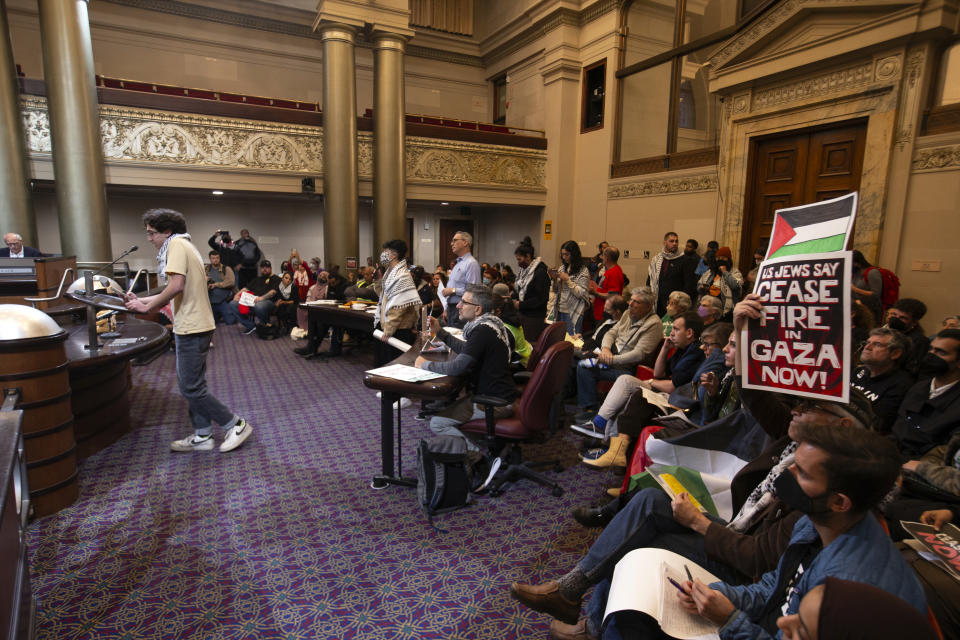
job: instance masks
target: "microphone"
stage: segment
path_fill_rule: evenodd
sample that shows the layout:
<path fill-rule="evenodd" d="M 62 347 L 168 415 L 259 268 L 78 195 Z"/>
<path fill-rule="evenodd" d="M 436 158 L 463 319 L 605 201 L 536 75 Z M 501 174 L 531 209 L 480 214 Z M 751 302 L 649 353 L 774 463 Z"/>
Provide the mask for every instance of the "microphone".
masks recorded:
<path fill-rule="evenodd" d="M 115 260 L 94 272 L 94 275 L 98 274 L 111 267 L 123 258 L 131 253 L 137 251 L 139 247 L 136 245 L 134 245 L 127 250 L 121 253 Z"/>

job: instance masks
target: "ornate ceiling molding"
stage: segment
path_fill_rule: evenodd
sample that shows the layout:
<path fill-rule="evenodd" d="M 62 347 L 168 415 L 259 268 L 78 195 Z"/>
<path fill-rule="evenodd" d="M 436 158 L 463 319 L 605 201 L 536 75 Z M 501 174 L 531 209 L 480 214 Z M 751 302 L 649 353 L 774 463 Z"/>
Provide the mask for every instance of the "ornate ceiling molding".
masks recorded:
<path fill-rule="evenodd" d="M 608 185 L 608 198 L 612 199 L 640 197 L 712 191 L 717 191 L 719 187 L 718 178 L 715 170 L 708 173 L 678 177 L 614 183 Z"/>
<path fill-rule="evenodd" d="M 278 174 L 323 175 L 323 131 L 321 127 L 275 123 L 105 105 L 100 106 L 100 131 L 104 160 L 109 164 L 135 163 L 147 166 L 176 166 L 184 168 L 208 168 Z M 410 136 L 406 140 L 406 174 L 408 183 L 452 184 L 525 191 L 545 191 L 546 151 Z M 33 155 L 51 154 L 52 146 L 46 99 L 35 96 L 25 96 L 21 101 L 28 151 Z M 373 180 L 373 133 L 361 131 L 358 136 L 358 176 L 364 180 Z"/>
<path fill-rule="evenodd" d="M 913 173 L 920 173 L 953 170 L 960 170 L 960 144 L 950 144 L 920 149 L 916 150 L 912 159 L 911 166 Z"/>

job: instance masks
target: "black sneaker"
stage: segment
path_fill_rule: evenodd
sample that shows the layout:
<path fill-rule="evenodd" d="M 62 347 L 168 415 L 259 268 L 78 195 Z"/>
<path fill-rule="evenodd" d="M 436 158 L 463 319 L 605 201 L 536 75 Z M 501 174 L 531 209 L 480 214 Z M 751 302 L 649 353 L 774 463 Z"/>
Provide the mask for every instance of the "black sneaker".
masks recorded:
<path fill-rule="evenodd" d="M 603 440 L 605 437 L 605 433 L 598 429 L 597 425 L 591 421 L 580 424 L 574 424 L 570 426 L 570 429 L 584 436 L 598 440 Z"/>
<path fill-rule="evenodd" d="M 580 424 L 592 421 L 596 414 L 596 411 L 589 410 L 585 410 L 575 414 L 574 419 L 574 424 Z"/>
<path fill-rule="evenodd" d="M 590 528 L 606 526 L 612 519 L 612 515 L 606 513 L 602 508 L 596 507 L 588 507 L 580 506 L 573 509 L 571 514 L 574 519 L 583 526 Z"/>

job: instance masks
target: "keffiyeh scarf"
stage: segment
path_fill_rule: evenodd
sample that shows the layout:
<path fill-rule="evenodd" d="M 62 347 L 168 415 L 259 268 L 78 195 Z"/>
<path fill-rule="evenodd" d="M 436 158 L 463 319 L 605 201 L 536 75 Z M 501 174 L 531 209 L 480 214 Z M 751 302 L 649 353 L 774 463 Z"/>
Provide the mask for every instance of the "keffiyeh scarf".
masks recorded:
<path fill-rule="evenodd" d="M 386 317 L 388 311 L 393 308 L 404 308 L 422 304 L 405 260 L 400 260 L 393 268 L 384 275 L 383 282 L 383 293 L 380 304 L 381 325 Z"/>
<path fill-rule="evenodd" d="M 164 283 L 167 281 L 166 272 L 167 252 L 171 241 L 176 238 L 185 238 L 202 263 L 203 261 L 195 247 L 192 246 L 191 237 L 187 232 L 182 234 L 172 234 L 166 239 L 164 243 L 158 251 L 157 260 L 158 269 L 157 270 L 159 280 Z"/>
<path fill-rule="evenodd" d="M 525 297 L 526 289 L 532 280 L 536 269 L 541 262 L 541 258 L 536 256 L 528 266 L 520 270 L 516 278 L 516 287 L 519 300 L 523 301 Z"/>
<path fill-rule="evenodd" d="M 510 342 L 510 335 L 508 330 L 501 319 L 491 313 L 486 313 L 477 318 L 467 323 L 463 329 L 463 335 L 468 339 L 474 330 L 483 325 L 487 326 L 492 329 L 504 345 L 507 350 L 507 356 L 509 361 L 511 351 Z"/>
<path fill-rule="evenodd" d="M 738 532 L 744 532 L 754 523 L 756 519 L 776 498 L 776 492 L 774 488 L 774 482 L 793 462 L 798 443 L 792 440 L 781 454 L 778 464 L 773 467 L 762 482 L 751 492 L 737 516 L 726 526 L 731 529 Z"/>

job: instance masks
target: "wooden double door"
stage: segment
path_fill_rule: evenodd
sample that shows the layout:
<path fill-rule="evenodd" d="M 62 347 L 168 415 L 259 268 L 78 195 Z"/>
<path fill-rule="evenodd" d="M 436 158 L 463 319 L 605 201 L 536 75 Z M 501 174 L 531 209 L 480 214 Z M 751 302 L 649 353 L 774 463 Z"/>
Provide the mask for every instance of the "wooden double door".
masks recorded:
<path fill-rule="evenodd" d="M 740 258 L 740 267 L 744 274 L 752 268 L 754 250 L 768 245 L 776 210 L 837 197 L 859 189 L 866 135 L 867 121 L 863 119 L 826 127 L 818 127 L 758 138 L 751 144 Z"/>

